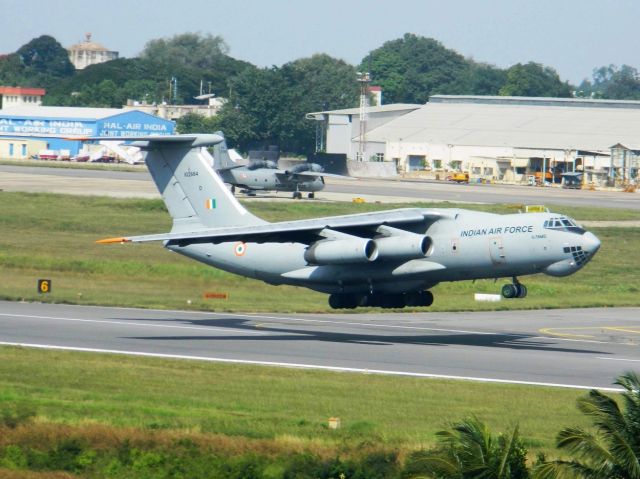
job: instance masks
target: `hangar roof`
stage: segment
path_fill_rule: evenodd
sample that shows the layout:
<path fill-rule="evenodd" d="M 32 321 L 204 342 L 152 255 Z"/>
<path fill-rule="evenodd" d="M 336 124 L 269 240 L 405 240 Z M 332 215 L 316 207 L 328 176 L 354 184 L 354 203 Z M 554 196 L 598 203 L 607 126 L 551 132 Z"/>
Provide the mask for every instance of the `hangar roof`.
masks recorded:
<path fill-rule="evenodd" d="M 542 149 L 575 149 L 605 151 L 615 144 L 637 145 L 640 128 L 640 102 L 625 101 L 506 97 L 449 96 L 433 96 L 429 102 L 419 109 L 395 119 L 367 133 L 368 142 L 392 142 L 429 143 L 474 146 L 499 146 Z"/>
<path fill-rule="evenodd" d="M 398 103 L 396 104 L 391 104 L 376 106 L 371 106 L 367 107 L 367 113 L 374 113 L 394 111 L 411 110 L 416 110 L 422 107 L 422 104 L 408 104 Z M 307 115 L 332 114 L 337 114 L 358 115 L 360 111 L 359 108 L 351 108 L 347 109 L 324 111 L 310 113 Z"/>
<path fill-rule="evenodd" d="M 134 111 L 115 108 L 97 108 L 75 107 L 37 106 L 17 106 L 15 107 L 7 108 L 0 110 L 0 117 L 35 118 L 57 118 L 85 120 L 99 120 Z M 144 112 L 138 112 L 151 116 Z M 166 121 L 160 118 L 158 120 Z"/>

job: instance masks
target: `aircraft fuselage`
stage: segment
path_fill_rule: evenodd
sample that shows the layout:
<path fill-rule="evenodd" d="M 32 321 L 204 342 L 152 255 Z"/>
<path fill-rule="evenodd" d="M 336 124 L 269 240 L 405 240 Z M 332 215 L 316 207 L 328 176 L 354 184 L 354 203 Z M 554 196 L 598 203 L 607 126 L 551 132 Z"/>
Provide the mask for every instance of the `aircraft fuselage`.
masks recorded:
<path fill-rule="evenodd" d="M 451 216 L 438 221 L 412 225 L 409 232 L 428 237 L 428 248 L 424 255 L 384 255 L 384 249 L 380 247 L 375 258 L 364 258 L 360 261 L 309 261 L 309 246 L 301 243 L 281 243 L 227 242 L 216 244 L 194 244 L 187 246 L 168 246 L 172 250 L 224 270 L 276 284 L 287 284 L 303 286 L 326 293 L 395 293 L 410 290 L 428 289 L 441 282 L 474 279 L 512 277 L 540 273 L 556 276 L 566 276 L 579 270 L 597 250 L 600 243 L 594 235 L 578 227 L 562 225 L 556 227 L 553 222 L 565 217 L 551 213 L 533 213 L 502 215 L 463 210 L 451 210 Z M 373 242 L 380 241 L 380 237 L 372 236 Z M 405 241 L 401 234 L 399 245 Z"/>

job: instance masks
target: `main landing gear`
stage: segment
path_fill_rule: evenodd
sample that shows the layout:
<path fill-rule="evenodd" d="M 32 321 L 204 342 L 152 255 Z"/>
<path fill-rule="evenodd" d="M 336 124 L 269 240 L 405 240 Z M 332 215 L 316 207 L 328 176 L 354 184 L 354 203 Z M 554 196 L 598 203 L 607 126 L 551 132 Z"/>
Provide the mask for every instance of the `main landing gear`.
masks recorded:
<path fill-rule="evenodd" d="M 501 293 L 503 297 L 508 299 L 517 298 L 523 298 L 527 296 L 527 290 L 526 286 L 522 284 L 518 281 L 516 277 L 513 277 L 513 283 L 509 284 L 505 284 L 502 288 Z"/>
<path fill-rule="evenodd" d="M 404 308 L 405 306 L 422 307 L 426 307 L 431 305 L 434 299 L 433 294 L 429 291 L 417 291 L 413 292 L 390 294 L 331 294 L 329 297 L 329 305 L 334 309 L 352 309 L 360 307 Z"/>
<path fill-rule="evenodd" d="M 302 199 L 302 193 L 299 191 L 295 191 L 292 196 L 294 200 L 295 199 Z M 315 197 L 315 196 L 314 192 L 309 192 L 307 195 L 308 199 L 314 199 Z"/>

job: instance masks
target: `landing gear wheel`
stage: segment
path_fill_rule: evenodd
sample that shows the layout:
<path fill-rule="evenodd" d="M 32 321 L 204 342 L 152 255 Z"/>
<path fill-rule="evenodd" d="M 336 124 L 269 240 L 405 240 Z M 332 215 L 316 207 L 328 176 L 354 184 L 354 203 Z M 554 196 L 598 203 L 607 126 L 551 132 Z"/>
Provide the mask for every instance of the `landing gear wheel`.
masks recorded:
<path fill-rule="evenodd" d="M 405 300 L 402 294 L 385 294 L 381 299 L 381 306 L 386 309 L 397 308 L 405 308 Z"/>
<path fill-rule="evenodd" d="M 310 199 L 314 199 L 315 197 L 315 196 L 314 192 L 309 192 L 307 196 L 309 200 Z"/>
<path fill-rule="evenodd" d="M 518 297 L 519 291 L 519 287 L 515 284 L 506 284 L 502 287 L 501 292 L 502 296 L 507 299 L 510 299 Z"/>
<path fill-rule="evenodd" d="M 336 309 L 352 309 L 356 308 L 359 304 L 359 299 L 357 296 L 348 294 L 331 294 L 328 301 L 331 308 Z"/>
<path fill-rule="evenodd" d="M 419 305 L 426 307 L 430 306 L 433 304 L 434 298 L 433 294 L 429 291 L 422 291 L 420 295 L 421 297 L 421 304 Z"/>
<path fill-rule="evenodd" d="M 526 286 L 520 283 L 514 283 L 510 284 L 503 285 L 501 292 L 503 297 L 508 299 L 517 298 L 525 298 L 527 295 L 527 290 Z"/>
<path fill-rule="evenodd" d="M 300 199 L 302 198 L 302 194 L 298 191 L 297 191 L 293 193 L 293 199 Z"/>
<path fill-rule="evenodd" d="M 414 292 L 408 292 L 404 294 L 404 301 L 406 306 L 413 307 L 426 307 L 430 306 L 433 302 L 433 294 L 429 291 L 416 291 Z"/>
<path fill-rule="evenodd" d="M 517 298 L 525 298 L 527 295 L 527 289 L 525 285 L 521 284 L 517 284 L 516 286 L 518 287 L 518 293 Z"/>

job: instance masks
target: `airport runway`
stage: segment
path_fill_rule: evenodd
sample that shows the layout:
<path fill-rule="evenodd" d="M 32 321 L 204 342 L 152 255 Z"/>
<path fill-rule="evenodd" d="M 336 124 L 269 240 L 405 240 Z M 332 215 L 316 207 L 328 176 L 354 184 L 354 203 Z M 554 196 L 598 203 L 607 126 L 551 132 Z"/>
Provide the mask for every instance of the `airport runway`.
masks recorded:
<path fill-rule="evenodd" d="M 500 312 L 292 315 L 273 315 L 149 310 L 25 303 L 0 302 L 0 344 L 117 353 L 176 358 L 424 377 L 434 377 L 554 386 L 609 389 L 617 374 L 640 367 L 640 308 L 619 308 Z"/>
<path fill-rule="evenodd" d="M 590 206 L 634 209 L 640 211 L 640 193 L 627 193 L 612 191 L 567 190 L 560 188 L 542 188 L 525 186 L 476 184 L 462 185 L 441 181 L 407 181 L 374 179 L 344 180 L 332 178 L 327 180 L 326 188 L 315 196 L 319 199 L 349 201 L 355 197 L 362 197 L 368 202 L 442 201 L 480 203 L 533 204 L 576 206 Z M 155 198 L 159 196 L 147 171 L 142 169 L 138 172 L 0 165 L 0 189 L 7 191 L 23 191 L 102 195 L 122 197 L 138 197 Z M 277 197 L 290 198 L 291 193 L 279 193 Z"/>

